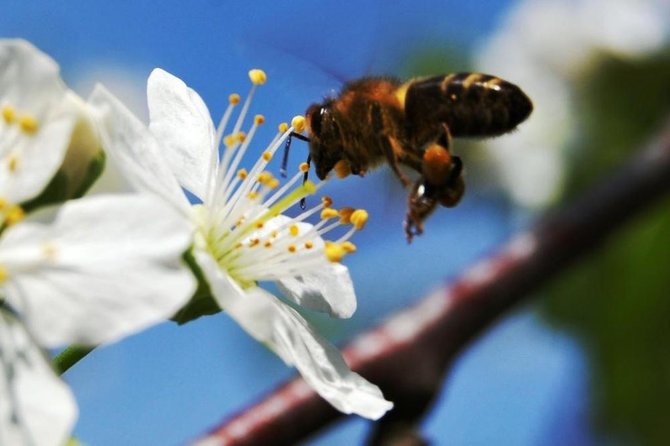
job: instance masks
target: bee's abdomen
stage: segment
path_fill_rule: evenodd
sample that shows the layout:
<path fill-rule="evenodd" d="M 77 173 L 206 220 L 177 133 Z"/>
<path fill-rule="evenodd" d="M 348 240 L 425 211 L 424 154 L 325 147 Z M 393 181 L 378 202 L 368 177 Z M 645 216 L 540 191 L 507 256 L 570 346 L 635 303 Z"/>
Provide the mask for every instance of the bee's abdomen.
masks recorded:
<path fill-rule="evenodd" d="M 448 125 L 452 135 L 457 137 L 496 136 L 511 131 L 529 116 L 533 108 L 530 100 L 518 86 L 494 76 L 475 73 L 460 73 L 444 76 L 437 76 L 416 81 L 408 87 L 405 105 L 406 116 L 410 120 L 418 123 L 422 116 L 436 122 L 444 122 Z"/>

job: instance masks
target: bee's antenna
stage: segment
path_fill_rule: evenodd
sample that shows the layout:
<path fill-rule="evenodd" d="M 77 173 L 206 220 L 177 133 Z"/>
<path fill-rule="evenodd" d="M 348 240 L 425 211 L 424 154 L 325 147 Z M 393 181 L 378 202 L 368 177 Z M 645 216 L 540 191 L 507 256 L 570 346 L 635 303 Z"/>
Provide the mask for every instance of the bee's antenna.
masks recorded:
<path fill-rule="evenodd" d="M 307 168 L 304 173 L 303 180 L 303 185 L 307 182 L 309 173 L 309 169 L 311 164 L 311 153 L 309 153 L 306 161 L 307 167 Z M 303 197 L 300 201 L 300 208 L 305 211 L 306 205 L 306 197 Z"/>
<path fill-rule="evenodd" d="M 280 173 L 282 177 L 287 178 L 287 170 L 289 151 L 293 136 L 294 137 L 303 141 L 310 142 L 310 139 L 297 132 L 291 132 L 288 136 L 285 143 L 283 156 L 282 161 L 280 168 Z"/>

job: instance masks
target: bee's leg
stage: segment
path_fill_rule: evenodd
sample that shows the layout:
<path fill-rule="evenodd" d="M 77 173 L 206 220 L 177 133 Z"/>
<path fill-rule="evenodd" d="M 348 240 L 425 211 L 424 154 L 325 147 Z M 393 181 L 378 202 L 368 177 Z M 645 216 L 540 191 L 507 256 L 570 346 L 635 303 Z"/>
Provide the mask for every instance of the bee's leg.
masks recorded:
<path fill-rule="evenodd" d="M 384 154 L 390 166 L 405 188 L 409 187 L 411 184 L 411 180 L 400 170 L 398 160 L 392 144 L 396 142 L 390 138 L 385 134 L 384 129 L 382 111 L 378 103 L 374 102 L 371 108 L 372 125 L 375 132 L 377 134 L 382 145 Z"/>
<path fill-rule="evenodd" d="M 288 161 L 289 151 L 293 137 L 309 143 L 310 139 L 297 132 L 291 132 L 288 136 L 285 143 L 283 156 L 280 171 L 281 176 L 285 178 L 287 175 L 287 167 Z"/>
<path fill-rule="evenodd" d="M 307 167 L 307 168 L 304 173 L 303 178 L 303 185 L 307 182 L 309 173 L 309 169 L 311 164 L 311 153 L 309 153 L 306 161 Z M 306 197 L 303 197 L 300 201 L 300 208 L 303 210 L 307 209 L 306 208 Z"/>
<path fill-rule="evenodd" d="M 423 232 L 423 223 L 435 209 L 438 203 L 431 186 L 427 183 L 423 177 L 420 177 L 415 183 L 408 197 L 408 209 L 404 223 L 404 227 L 408 243 L 410 243 L 415 235 L 421 235 Z"/>

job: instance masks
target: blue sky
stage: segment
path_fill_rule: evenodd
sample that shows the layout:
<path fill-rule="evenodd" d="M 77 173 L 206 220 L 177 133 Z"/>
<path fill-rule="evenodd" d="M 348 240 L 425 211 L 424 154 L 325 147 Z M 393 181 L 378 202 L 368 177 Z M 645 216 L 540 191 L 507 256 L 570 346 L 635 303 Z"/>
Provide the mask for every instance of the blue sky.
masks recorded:
<path fill-rule="evenodd" d="M 259 66 L 269 73 L 269 82 L 257 94 L 253 112 L 263 112 L 270 122 L 286 121 L 338 85 L 338 80 L 373 73 L 393 74 L 416 49 L 428 45 L 457 47 L 470 52 L 483 43 L 511 2 L 504 0 L 485 1 L 363 2 L 291 2 L 202 0 L 196 1 L 90 1 L 49 2 L 5 0 L 0 28 L 4 36 L 26 38 L 60 62 L 65 80 L 86 96 L 94 78 L 107 82 L 110 89 L 134 104 L 143 104 L 145 78 L 153 67 L 162 67 L 179 76 L 203 96 L 214 116 L 222 112 L 231 91 L 247 92 L 247 69 Z M 97 349 L 65 376 L 76 394 L 81 413 L 75 434 L 90 445 L 182 444 L 294 373 L 222 314 L 180 327 L 167 323 L 108 347 Z M 459 359 L 423 428 L 426 435 L 438 444 L 505 444 L 528 445 L 557 443 L 557 429 L 564 429 L 573 444 L 589 444 L 582 425 L 587 386 L 583 354 L 577 344 L 565 335 L 548 331 L 530 308 L 525 308 L 503 320 Z M 490 194 L 471 189 L 458 209 L 440 209 L 427 224 L 427 233 L 408 247 L 401 231 L 405 200 L 402 189 L 383 170 L 364 178 L 330 183 L 327 192 L 339 203 L 369 209 L 372 219 L 363 235 L 355 240 L 360 252 L 347 259 L 359 296 L 359 310 L 350 321 L 322 321 L 323 331 L 334 340 L 344 341 L 416 299 L 492 249 L 514 231 L 517 216 L 504 202 Z M 353 419 L 311 440 L 307 444 L 359 444 L 367 429 L 366 421 Z M 301 162 L 305 153 L 295 145 L 292 163 Z"/>

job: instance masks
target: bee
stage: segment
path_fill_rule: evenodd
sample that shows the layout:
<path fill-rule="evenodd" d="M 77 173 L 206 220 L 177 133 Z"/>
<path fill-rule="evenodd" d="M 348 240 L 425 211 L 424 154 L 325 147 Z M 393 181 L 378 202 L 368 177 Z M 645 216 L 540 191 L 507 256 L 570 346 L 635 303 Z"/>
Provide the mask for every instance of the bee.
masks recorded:
<path fill-rule="evenodd" d="M 309 142 L 308 163 L 313 163 L 318 177 L 323 180 L 332 170 L 341 178 L 351 174 L 362 175 L 383 163 L 387 163 L 405 188 L 409 189 L 408 206 L 404 227 L 408 241 L 423 233 L 423 224 L 438 205 L 449 207 L 457 205 L 464 193 L 463 166 L 461 159 L 452 154 L 452 137 L 494 137 L 512 131 L 529 116 L 533 108 L 531 100 L 518 86 L 495 76 L 477 73 L 456 73 L 413 79 L 405 82 L 391 77 L 366 77 L 346 83 L 338 95 L 310 105 L 305 114 L 307 137 L 297 133 L 290 135 L 286 142 L 285 163 L 292 136 Z M 401 164 L 419 173 L 418 178 L 413 181 L 400 169 Z"/>

